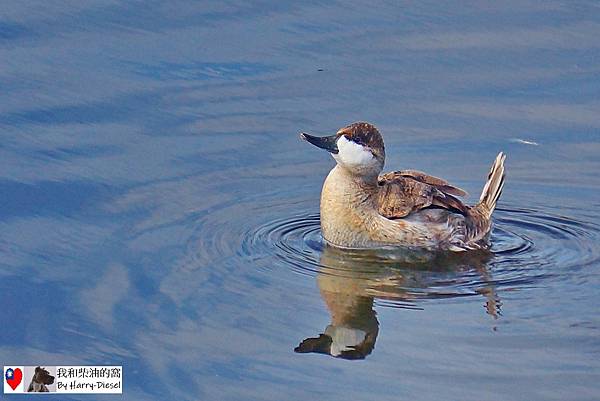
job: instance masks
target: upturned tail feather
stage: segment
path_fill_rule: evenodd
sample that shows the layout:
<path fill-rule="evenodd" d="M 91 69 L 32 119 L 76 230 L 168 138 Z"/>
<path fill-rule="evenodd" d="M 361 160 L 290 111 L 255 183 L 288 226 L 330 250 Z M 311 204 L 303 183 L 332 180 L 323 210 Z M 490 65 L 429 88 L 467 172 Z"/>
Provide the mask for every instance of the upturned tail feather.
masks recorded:
<path fill-rule="evenodd" d="M 482 191 L 479 202 L 476 207 L 484 214 L 486 218 L 490 218 L 495 208 L 503 189 L 505 178 L 504 162 L 507 156 L 501 151 L 497 156 L 490 170 L 487 181 Z"/>
<path fill-rule="evenodd" d="M 452 243 L 448 250 L 456 252 L 462 252 L 468 250 L 487 248 L 487 242 L 481 242 L 488 235 L 491 228 L 491 217 L 503 189 L 505 176 L 504 162 L 506 157 L 504 153 L 500 152 L 497 156 L 490 170 L 487 181 L 482 191 L 479 202 L 473 207 L 469 211 L 466 222 L 467 226 L 467 233 L 462 240 Z"/>

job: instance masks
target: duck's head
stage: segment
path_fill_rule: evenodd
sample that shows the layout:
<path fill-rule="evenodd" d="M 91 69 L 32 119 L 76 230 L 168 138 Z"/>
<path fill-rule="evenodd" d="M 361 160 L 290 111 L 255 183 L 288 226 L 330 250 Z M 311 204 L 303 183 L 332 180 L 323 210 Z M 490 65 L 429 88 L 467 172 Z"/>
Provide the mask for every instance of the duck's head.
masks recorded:
<path fill-rule="evenodd" d="M 361 176 L 377 176 L 383 168 L 385 157 L 385 150 L 382 136 L 374 125 L 364 122 L 357 122 L 340 129 L 335 135 L 320 137 L 313 136 L 306 133 L 301 133 L 301 138 L 318 147 L 326 150 L 331 153 L 338 165 L 353 174 Z"/>

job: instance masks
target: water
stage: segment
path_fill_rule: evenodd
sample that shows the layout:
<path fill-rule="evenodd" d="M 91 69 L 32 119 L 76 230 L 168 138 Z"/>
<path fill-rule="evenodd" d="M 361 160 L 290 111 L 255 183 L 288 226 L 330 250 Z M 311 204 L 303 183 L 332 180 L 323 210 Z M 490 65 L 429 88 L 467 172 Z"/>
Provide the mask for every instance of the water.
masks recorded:
<path fill-rule="evenodd" d="M 26 365 L 113 364 L 125 366 L 125 399 L 223 400 L 340 399 L 591 400 L 600 398 L 599 238 L 600 90 L 600 9 L 595 2 L 516 2 L 454 6 L 423 2 L 417 5 L 386 3 L 370 5 L 315 2 L 147 3 L 39 3 L 11 2 L 0 7 L 0 242 L 1 362 Z M 506 186 L 495 218 L 491 253 L 425 258 L 416 254 L 340 253 L 323 246 L 318 226 L 319 187 L 333 163 L 328 155 L 298 140 L 300 130 L 326 135 L 355 120 L 373 121 L 383 133 L 388 157 L 385 169 L 415 168 L 445 178 L 471 192 L 470 201 L 476 200 L 491 162 L 500 149 L 508 153 Z"/>

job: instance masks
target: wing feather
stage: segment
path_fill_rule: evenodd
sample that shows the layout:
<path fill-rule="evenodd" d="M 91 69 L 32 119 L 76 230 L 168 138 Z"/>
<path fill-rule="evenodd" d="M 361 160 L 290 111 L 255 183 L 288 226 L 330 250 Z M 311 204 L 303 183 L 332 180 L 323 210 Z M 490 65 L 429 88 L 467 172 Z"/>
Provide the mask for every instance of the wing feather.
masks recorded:
<path fill-rule="evenodd" d="M 378 181 L 379 187 L 378 199 L 379 213 L 389 219 L 401 218 L 422 209 L 433 206 L 439 207 L 463 214 L 467 213 L 468 208 L 456 196 L 463 196 L 467 193 L 459 188 L 451 185 L 444 180 L 431 176 L 419 171 L 409 170 L 386 173 L 380 176 Z"/>
<path fill-rule="evenodd" d="M 412 178 L 420 182 L 431 185 L 448 194 L 461 197 L 468 195 L 467 192 L 461 189 L 450 184 L 446 181 L 442 179 L 437 177 L 431 176 L 423 172 L 416 170 L 404 170 L 392 173 L 387 173 L 390 174 L 399 175 Z"/>

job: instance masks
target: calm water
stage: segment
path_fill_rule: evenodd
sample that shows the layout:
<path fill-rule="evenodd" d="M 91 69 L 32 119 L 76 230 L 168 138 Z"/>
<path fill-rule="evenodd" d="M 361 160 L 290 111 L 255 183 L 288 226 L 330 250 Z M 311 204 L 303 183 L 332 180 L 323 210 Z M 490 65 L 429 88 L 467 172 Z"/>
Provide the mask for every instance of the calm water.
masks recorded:
<path fill-rule="evenodd" d="M 358 4 L 322 2 L 180 2 L 154 3 L 14 1 L 0 5 L 0 242 L 1 362 L 25 365 L 112 364 L 125 366 L 124 396 L 88 397 L 84 399 L 171 400 L 399 400 L 600 400 L 600 66 L 600 6 L 594 1 L 471 3 L 458 7 L 435 2 Z M 492 253 L 426 260 L 418 255 L 340 253 L 323 246 L 319 230 L 319 191 L 333 159 L 298 139 L 300 130 L 326 135 L 357 119 L 377 123 L 387 143 L 387 169 L 416 168 L 448 179 L 478 197 L 491 161 L 499 150 L 507 152 L 507 183 L 495 219 Z"/>

